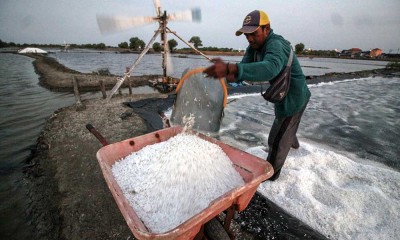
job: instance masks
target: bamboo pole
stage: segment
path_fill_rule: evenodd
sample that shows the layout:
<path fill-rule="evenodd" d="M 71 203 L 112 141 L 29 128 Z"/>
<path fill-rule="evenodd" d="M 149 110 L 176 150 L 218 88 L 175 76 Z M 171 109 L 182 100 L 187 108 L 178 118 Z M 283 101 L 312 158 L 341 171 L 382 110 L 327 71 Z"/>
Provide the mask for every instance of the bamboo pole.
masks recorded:
<path fill-rule="evenodd" d="M 138 57 L 134 63 L 130 68 L 128 72 L 121 78 L 118 78 L 116 84 L 111 91 L 110 94 L 107 99 L 110 100 L 115 92 L 117 91 L 122 84 L 125 79 L 126 79 L 127 75 L 131 73 L 133 70 L 138 64 L 150 48 L 161 30 L 159 28 L 155 33 L 151 40 L 150 40 L 145 48 Z"/>
<path fill-rule="evenodd" d="M 172 31 L 167 27 L 166 28 L 168 31 L 169 32 L 173 34 L 184 43 L 191 48 L 197 53 L 201 55 L 207 59 L 211 61 L 212 61 L 212 59 L 206 55 L 204 54 L 200 51 L 191 45 L 183 39 L 178 35 L 177 36 L 176 32 Z"/>

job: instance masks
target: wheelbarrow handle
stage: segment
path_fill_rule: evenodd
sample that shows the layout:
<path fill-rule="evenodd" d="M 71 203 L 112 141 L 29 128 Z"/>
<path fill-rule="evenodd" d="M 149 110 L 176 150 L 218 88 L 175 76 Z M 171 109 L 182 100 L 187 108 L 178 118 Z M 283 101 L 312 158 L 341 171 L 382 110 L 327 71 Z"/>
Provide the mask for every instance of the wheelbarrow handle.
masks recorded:
<path fill-rule="evenodd" d="M 86 127 L 100 142 L 103 146 L 109 145 L 109 144 L 105 138 L 96 130 L 94 126 L 89 123 L 89 124 L 86 125 Z"/>

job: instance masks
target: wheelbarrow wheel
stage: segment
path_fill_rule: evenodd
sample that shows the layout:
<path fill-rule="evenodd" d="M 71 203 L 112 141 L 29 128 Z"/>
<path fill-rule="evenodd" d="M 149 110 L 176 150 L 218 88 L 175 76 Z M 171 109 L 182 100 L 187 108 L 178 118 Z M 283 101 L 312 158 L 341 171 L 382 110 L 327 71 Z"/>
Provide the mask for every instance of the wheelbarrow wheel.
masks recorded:
<path fill-rule="evenodd" d="M 206 236 L 210 239 L 215 240 L 230 240 L 230 238 L 228 234 L 225 230 L 222 224 L 215 218 L 213 218 L 213 219 L 206 223 L 204 227 L 204 232 Z"/>

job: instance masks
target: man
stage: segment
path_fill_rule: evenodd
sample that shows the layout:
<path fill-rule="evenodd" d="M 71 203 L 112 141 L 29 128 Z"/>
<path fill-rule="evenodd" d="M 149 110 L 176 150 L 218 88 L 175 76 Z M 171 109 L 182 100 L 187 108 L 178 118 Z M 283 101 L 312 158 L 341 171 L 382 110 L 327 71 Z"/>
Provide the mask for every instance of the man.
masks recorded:
<path fill-rule="evenodd" d="M 269 81 L 273 80 L 287 65 L 291 48 L 290 43 L 281 36 L 274 33 L 270 26 L 270 22 L 268 16 L 264 11 L 256 10 L 248 14 L 244 19 L 242 28 L 236 32 L 236 36 L 240 36 L 243 32 L 246 37 L 249 45 L 241 62 L 236 64 L 223 62 L 221 59 L 213 59 L 213 65 L 204 70 L 204 73 L 211 77 L 220 78 L 225 77 L 228 82 L 240 82 L 245 80 L 254 82 Z M 296 56 L 293 56 L 291 68 L 291 83 L 287 96 L 280 102 L 274 104 L 275 118 L 268 139 L 269 150 L 267 161 L 270 162 L 274 169 L 274 174 L 269 180 L 276 180 L 279 176 L 289 151 L 291 147 L 298 148 L 299 144 L 296 135 L 300 120 L 309 100 L 311 94 L 307 86 L 305 77 Z"/>

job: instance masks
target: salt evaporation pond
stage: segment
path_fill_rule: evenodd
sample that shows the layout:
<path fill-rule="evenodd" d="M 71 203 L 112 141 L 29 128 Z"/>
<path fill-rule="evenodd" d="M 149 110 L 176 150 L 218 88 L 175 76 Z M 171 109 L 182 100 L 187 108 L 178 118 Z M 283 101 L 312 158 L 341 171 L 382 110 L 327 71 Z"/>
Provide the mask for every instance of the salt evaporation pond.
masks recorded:
<path fill-rule="evenodd" d="M 398 77 L 391 78 L 373 77 L 375 78 L 356 79 L 313 85 L 309 85 L 312 94 L 312 98 L 304 114 L 298 134 L 301 147 L 297 150 L 291 149 L 279 180 L 273 182 L 268 181 L 260 185 L 258 192 L 306 224 L 330 239 L 348 240 L 381 239 L 389 240 L 397 239 L 400 228 L 400 200 L 399 143 L 399 109 L 398 91 L 400 82 Z M 264 159 L 267 157 L 266 145 L 270 128 L 274 115 L 272 104 L 260 104 L 260 97 L 259 93 L 231 96 L 221 127 L 219 139 L 231 145 Z M 256 219 L 247 225 L 257 226 L 260 221 Z M 278 221 L 272 224 L 282 224 Z M 254 232 L 259 231 L 254 226 Z"/>
<path fill-rule="evenodd" d="M 229 158 L 219 146 L 192 134 L 181 133 L 166 141 L 144 147 L 140 150 L 129 155 L 122 160 L 115 163 L 112 167 L 112 172 L 124 195 L 132 207 L 148 228 L 155 233 L 162 233 L 173 229 L 203 210 L 214 200 L 236 187 L 244 185 L 244 182 L 240 175 L 234 168 Z"/>

